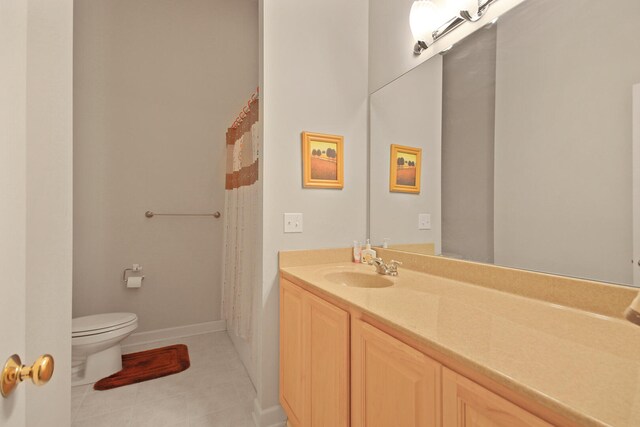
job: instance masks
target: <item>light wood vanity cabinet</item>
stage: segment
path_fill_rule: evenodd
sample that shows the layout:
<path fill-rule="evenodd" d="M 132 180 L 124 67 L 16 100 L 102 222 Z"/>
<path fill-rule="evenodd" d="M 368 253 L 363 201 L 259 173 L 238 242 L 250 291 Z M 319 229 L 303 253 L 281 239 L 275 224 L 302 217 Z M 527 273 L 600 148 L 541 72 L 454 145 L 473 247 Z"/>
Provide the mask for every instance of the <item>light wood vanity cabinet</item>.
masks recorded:
<path fill-rule="evenodd" d="M 442 385 L 443 403 L 443 426 L 448 427 L 507 427 L 516 426 L 539 427 L 550 427 L 551 425 L 507 400 L 447 368 L 443 368 L 443 381 Z"/>
<path fill-rule="evenodd" d="M 303 296 L 308 293 L 286 281 L 281 281 L 280 292 L 280 368 L 279 378 L 280 386 L 280 402 L 287 414 L 290 423 L 294 426 L 302 426 L 304 407 L 304 393 L 305 373 L 303 363 Z"/>
<path fill-rule="evenodd" d="M 361 313 L 342 304 L 334 304 L 282 278 L 280 284 L 280 401 L 289 419 L 288 425 L 294 427 L 547 427 L 552 425 L 517 405 L 444 366 L 417 349 L 361 319 Z"/>
<path fill-rule="evenodd" d="M 435 427 L 440 425 L 440 381 L 441 365 L 420 352 L 374 327 L 358 319 L 352 321 L 352 427 L 384 427 L 395 426 L 418 427 Z"/>
<path fill-rule="evenodd" d="M 287 281 L 282 280 L 280 290 L 281 305 L 280 312 L 280 366 L 285 368 L 280 370 L 280 401 L 288 415 L 290 424 L 294 427 L 349 427 L 349 313 Z"/>

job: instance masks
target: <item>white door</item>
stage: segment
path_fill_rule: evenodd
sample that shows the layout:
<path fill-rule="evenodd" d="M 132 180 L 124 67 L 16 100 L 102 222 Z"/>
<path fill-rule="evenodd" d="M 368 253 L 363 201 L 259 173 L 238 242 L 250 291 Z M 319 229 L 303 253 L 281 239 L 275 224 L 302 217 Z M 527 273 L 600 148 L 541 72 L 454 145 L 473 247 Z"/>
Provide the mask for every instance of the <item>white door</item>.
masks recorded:
<path fill-rule="evenodd" d="M 70 426 L 70 376 L 72 221 L 72 32 L 73 0 L 0 0 L 0 370 L 11 354 L 17 354 L 24 364 L 32 364 L 39 355 L 49 353 L 55 358 L 55 369 L 52 381 L 41 387 L 22 382 L 7 398 L 0 397 L 0 425 L 9 427 Z"/>
<path fill-rule="evenodd" d="M 633 274 L 633 285 L 640 288 L 640 84 L 635 84 L 632 89 L 633 108 L 632 109 L 632 135 L 633 140 L 632 161 L 633 179 L 632 183 L 633 199 L 633 258 L 632 262 Z"/>

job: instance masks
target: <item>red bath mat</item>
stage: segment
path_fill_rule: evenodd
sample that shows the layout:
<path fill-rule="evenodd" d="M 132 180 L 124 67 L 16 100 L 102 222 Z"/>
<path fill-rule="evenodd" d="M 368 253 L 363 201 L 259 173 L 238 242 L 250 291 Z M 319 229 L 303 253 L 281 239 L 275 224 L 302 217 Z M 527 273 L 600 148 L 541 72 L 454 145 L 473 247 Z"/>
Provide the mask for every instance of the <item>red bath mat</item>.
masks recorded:
<path fill-rule="evenodd" d="M 186 345 L 180 344 L 140 352 L 122 355 L 123 369 L 115 374 L 100 380 L 94 384 L 94 390 L 106 390 L 149 380 L 178 373 L 189 368 L 190 364 L 188 349 Z"/>

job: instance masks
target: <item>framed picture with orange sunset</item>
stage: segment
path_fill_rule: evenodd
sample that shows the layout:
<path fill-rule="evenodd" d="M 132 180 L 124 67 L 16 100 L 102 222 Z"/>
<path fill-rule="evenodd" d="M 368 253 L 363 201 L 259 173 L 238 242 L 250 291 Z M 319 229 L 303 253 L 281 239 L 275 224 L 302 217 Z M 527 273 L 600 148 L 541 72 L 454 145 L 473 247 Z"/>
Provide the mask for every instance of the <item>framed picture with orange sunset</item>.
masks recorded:
<path fill-rule="evenodd" d="M 390 192 L 420 193 L 421 159 L 422 150 L 419 148 L 410 147 L 393 144 L 391 146 L 390 183 Z"/>
<path fill-rule="evenodd" d="M 344 185 L 344 174 L 343 137 L 338 135 L 334 135 L 306 132 L 302 132 L 303 176 L 303 186 L 306 188 L 325 188 L 342 189 Z"/>

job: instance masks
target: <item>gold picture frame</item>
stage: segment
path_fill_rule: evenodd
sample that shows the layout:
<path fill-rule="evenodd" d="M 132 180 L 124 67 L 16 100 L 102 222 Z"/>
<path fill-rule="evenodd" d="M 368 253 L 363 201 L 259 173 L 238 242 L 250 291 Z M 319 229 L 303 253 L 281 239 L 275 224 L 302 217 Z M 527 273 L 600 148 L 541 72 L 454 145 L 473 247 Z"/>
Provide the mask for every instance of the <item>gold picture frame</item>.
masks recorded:
<path fill-rule="evenodd" d="M 302 132 L 303 184 L 304 188 L 321 188 L 342 189 L 344 186 L 344 165 L 343 144 L 344 140 L 343 136 L 306 132 Z"/>
<path fill-rule="evenodd" d="M 418 148 L 391 144 L 390 184 L 390 192 L 397 192 L 412 193 L 416 194 L 420 193 L 421 159 L 422 148 Z"/>

